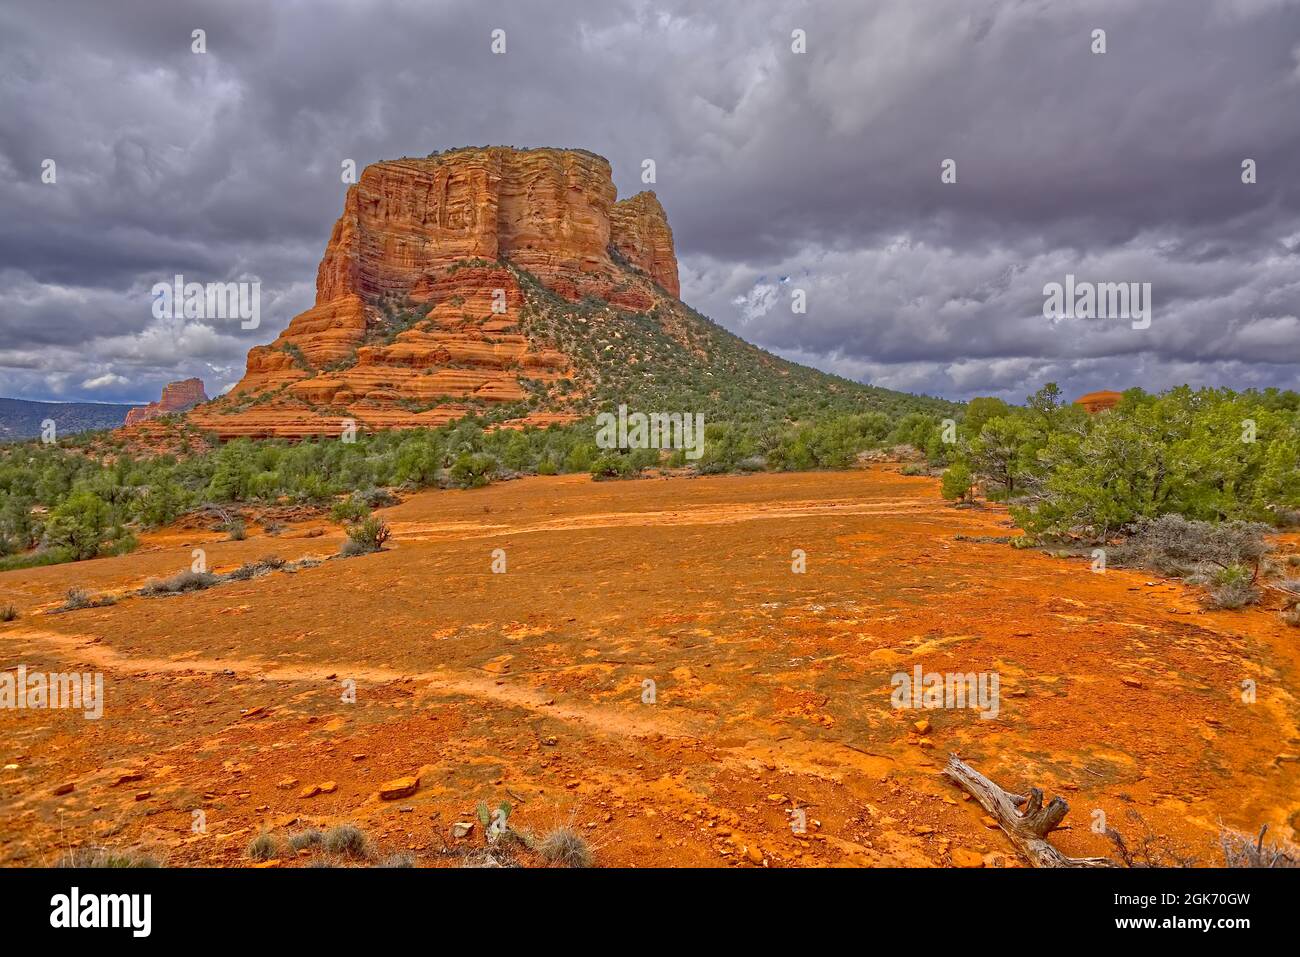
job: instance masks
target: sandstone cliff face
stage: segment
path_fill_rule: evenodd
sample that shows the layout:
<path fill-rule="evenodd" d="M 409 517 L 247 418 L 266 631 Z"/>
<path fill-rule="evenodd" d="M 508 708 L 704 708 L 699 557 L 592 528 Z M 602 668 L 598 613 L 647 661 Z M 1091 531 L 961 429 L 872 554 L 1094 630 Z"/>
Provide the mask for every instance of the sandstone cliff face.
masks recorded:
<path fill-rule="evenodd" d="M 317 275 L 317 304 L 354 294 L 370 299 L 407 292 L 431 274 L 460 260 L 509 260 L 551 284 L 585 287 L 582 294 L 609 293 L 615 275 L 608 252 L 615 193 L 608 161 L 583 151 L 490 149 L 461 150 L 428 158 L 380 162 L 368 167 L 349 192 Z M 662 248 L 647 248 L 636 255 L 667 270 Z M 676 266 L 668 233 L 671 282 L 676 286 Z M 646 232 L 660 242 L 666 232 L 666 219 L 662 230 Z M 636 237 L 622 238 L 619 248 L 636 245 Z"/>
<path fill-rule="evenodd" d="M 454 150 L 426 158 L 377 162 L 349 190 L 318 270 L 316 305 L 294 319 L 274 343 L 250 350 L 246 374 L 226 398 L 190 416 L 191 421 L 224 437 L 251 435 L 301 436 L 333 432 L 345 418 L 355 418 L 363 429 L 442 425 L 488 403 L 517 402 L 574 373 L 572 360 L 541 341 L 529 340 L 518 325 L 526 296 L 512 267 L 527 271 L 553 293 L 575 303 L 590 296 L 629 311 L 646 312 L 665 295 L 678 296 L 677 264 L 665 212 L 652 192 L 618 202 L 608 161 L 584 150 L 490 148 Z M 533 418 L 557 421 L 554 412 L 538 408 Z"/>
<path fill-rule="evenodd" d="M 651 276 L 653 280 L 674 297 L 680 296 L 678 269 L 671 230 L 668 225 L 666 213 L 652 190 L 613 204 L 611 226 L 612 243 L 621 255 Z"/>
<path fill-rule="evenodd" d="M 164 388 L 159 401 L 150 403 L 146 406 L 133 408 L 128 411 L 124 426 L 132 426 L 165 414 L 183 412 L 209 400 L 202 380 L 197 377 L 168 383 Z"/>

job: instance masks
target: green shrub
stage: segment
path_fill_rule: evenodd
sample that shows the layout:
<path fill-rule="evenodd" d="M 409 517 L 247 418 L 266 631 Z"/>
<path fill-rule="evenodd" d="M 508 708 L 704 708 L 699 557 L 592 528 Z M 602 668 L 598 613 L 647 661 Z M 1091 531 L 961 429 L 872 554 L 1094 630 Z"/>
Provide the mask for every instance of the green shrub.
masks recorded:
<path fill-rule="evenodd" d="M 1211 606 L 1220 609 L 1237 609 L 1256 602 L 1258 597 L 1250 569 L 1235 563 L 1217 571 L 1213 578 L 1209 594 Z"/>
<path fill-rule="evenodd" d="M 941 495 L 946 499 L 961 502 L 969 501 L 973 490 L 973 477 L 969 466 L 963 461 L 959 460 L 951 464 L 944 473 L 941 483 Z"/>
<path fill-rule="evenodd" d="M 637 473 L 629 457 L 615 452 L 604 452 L 591 464 L 590 473 L 594 479 L 627 478 Z"/>
<path fill-rule="evenodd" d="M 399 504 L 399 500 L 397 496 L 387 489 L 374 486 L 353 492 L 352 499 L 371 509 L 390 507 Z"/>
<path fill-rule="evenodd" d="M 43 548 L 31 553 L 8 556 L 0 559 L 0 572 L 65 563 L 75 560 L 72 552 L 66 548 Z"/>
<path fill-rule="evenodd" d="M 345 500 L 335 503 L 331 508 L 331 517 L 335 522 L 344 523 L 360 521 L 369 515 L 369 509 L 366 504 L 353 496 Z"/>
<path fill-rule="evenodd" d="M 345 556 L 372 553 L 381 550 L 391 534 L 389 527 L 382 519 L 372 515 L 347 529 L 348 537 L 341 553 Z"/>
<path fill-rule="evenodd" d="M 111 523 L 112 512 L 108 504 L 96 494 L 88 491 L 80 491 L 72 494 L 51 512 L 45 530 L 46 543 L 51 547 L 65 549 L 77 560 L 92 558 L 98 555 Z"/>
<path fill-rule="evenodd" d="M 490 456 L 477 453 L 461 453 L 455 460 L 449 472 L 449 478 L 453 486 L 460 488 L 477 488 L 489 484 L 498 469 L 498 462 Z"/>

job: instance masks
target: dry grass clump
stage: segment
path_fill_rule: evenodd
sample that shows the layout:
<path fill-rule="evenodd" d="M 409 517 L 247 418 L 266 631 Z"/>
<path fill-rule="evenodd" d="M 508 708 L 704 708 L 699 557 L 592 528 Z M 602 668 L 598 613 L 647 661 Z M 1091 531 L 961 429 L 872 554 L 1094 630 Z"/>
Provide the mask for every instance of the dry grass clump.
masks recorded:
<path fill-rule="evenodd" d="M 286 565 L 285 560 L 275 555 L 269 555 L 252 562 L 247 562 L 225 576 L 228 580 L 237 581 L 244 581 L 267 574 L 273 571 L 283 569 Z"/>
<path fill-rule="evenodd" d="M 1260 596 L 1257 586 L 1266 559 L 1273 546 L 1265 537 L 1272 528 L 1260 522 L 1228 521 L 1216 523 L 1186 519 L 1178 515 L 1171 514 L 1139 522 L 1133 534 L 1120 546 L 1111 550 L 1111 559 L 1116 565 L 1148 568 L 1163 575 L 1183 577 L 1186 583 L 1206 587 L 1208 606 L 1218 609 L 1238 609 L 1257 602 Z"/>
<path fill-rule="evenodd" d="M 312 828 L 292 834 L 288 839 L 288 846 L 295 852 L 305 849 L 319 847 L 323 842 L 324 836 L 322 831 Z"/>
<path fill-rule="evenodd" d="M 139 849 L 125 848 L 98 847 L 70 849 L 61 854 L 54 865 L 61 868 L 103 868 L 110 869 L 157 868 L 162 866 L 160 860 L 152 854 Z"/>
<path fill-rule="evenodd" d="M 105 607 L 116 604 L 116 598 L 110 595 L 95 595 L 85 589 L 75 587 L 68 590 L 64 602 L 56 611 L 65 612 L 88 608 Z M 16 610 L 13 617 L 17 617 Z"/>
<path fill-rule="evenodd" d="M 184 570 L 164 579 L 154 579 L 149 581 L 139 590 L 139 594 L 146 597 L 176 594 L 210 588 L 221 581 L 220 577 L 209 572 L 198 572 L 190 570 Z"/>
<path fill-rule="evenodd" d="M 561 826 L 550 831 L 536 846 L 537 853 L 546 863 L 552 866 L 576 868 L 587 868 L 593 866 L 593 855 L 587 842 L 573 827 Z"/>
<path fill-rule="evenodd" d="M 344 824 L 332 828 L 325 833 L 323 839 L 323 846 L 329 853 L 352 859 L 363 859 L 369 855 L 369 841 L 364 832 L 354 824 Z"/>
<path fill-rule="evenodd" d="M 257 861 L 264 861 L 269 860 L 277 856 L 278 845 L 275 839 L 269 832 L 263 831 L 254 838 L 247 847 L 247 857 Z"/>

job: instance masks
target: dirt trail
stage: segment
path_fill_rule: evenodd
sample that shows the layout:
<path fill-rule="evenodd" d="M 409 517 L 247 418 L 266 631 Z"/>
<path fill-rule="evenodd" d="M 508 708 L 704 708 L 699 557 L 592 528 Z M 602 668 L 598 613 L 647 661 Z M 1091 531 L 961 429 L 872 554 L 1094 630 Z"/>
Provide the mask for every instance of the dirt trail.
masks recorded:
<path fill-rule="evenodd" d="M 473 522 L 433 523 L 395 521 L 392 525 L 395 540 L 428 540 L 438 537 L 458 538 L 495 536 L 503 533 L 524 534 L 545 532 L 667 525 L 679 526 L 727 524 L 750 521 L 857 515 L 897 515 L 939 512 L 941 504 L 897 499 L 888 503 L 814 502 L 746 504 L 731 506 L 704 506 L 644 512 L 592 513 L 571 516 L 561 519 L 522 525 Z"/>
<path fill-rule="evenodd" d="M 422 695 L 475 697 L 533 711 L 545 710 L 548 716 L 586 726 L 600 733 L 628 736 L 656 734 L 675 737 L 689 736 L 664 715 L 643 714 L 633 717 L 614 708 L 557 704 L 535 689 L 461 673 L 427 672 L 410 673 L 353 662 L 337 662 L 308 666 L 277 663 L 262 659 L 240 658 L 219 659 L 143 657 L 123 654 L 96 639 L 23 629 L 8 636 L 49 646 L 62 660 L 65 669 L 92 669 L 120 675 L 150 676 L 173 675 L 203 675 L 257 679 L 261 681 L 318 684 L 340 681 L 340 675 L 355 682 L 381 685 L 396 682 L 419 684 Z"/>
<path fill-rule="evenodd" d="M 467 492 L 422 493 L 383 513 L 396 532 L 390 550 L 163 599 L 129 594 L 141 581 L 187 567 L 196 541 L 217 569 L 273 553 L 292 558 L 333 552 L 342 534 L 220 543 L 177 531 L 147 538 L 141 551 L 121 558 L 0 575 L 0 592 L 23 616 L 0 630 L 0 666 L 104 673 L 105 716 L 90 722 L 74 711 L 0 711 L 0 788 L 0 862 L 34 865 L 62 845 L 149 845 L 177 864 L 244 865 L 243 842 L 262 825 L 358 820 L 387 850 L 410 848 L 425 865 L 456 863 L 449 822 L 472 819 L 475 801 L 512 800 L 520 824 L 538 829 L 570 819 L 592 837 L 605 864 L 743 866 L 950 865 L 955 850 L 975 851 L 986 866 L 1016 866 L 1007 844 L 938 773 L 949 750 L 1012 788 L 1033 784 L 1063 795 L 1074 808 L 1056 842 L 1071 855 L 1107 854 L 1107 844 L 1087 827 L 1098 809 L 1120 830 L 1140 829 L 1130 812 L 1210 864 L 1219 820 L 1252 831 L 1266 821 L 1283 837 L 1300 825 L 1300 644 L 1270 611 L 1204 612 L 1193 589 L 1129 572 L 1090 573 L 1088 564 L 954 537 L 1012 534 L 1001 510 L 954 510 L 938 499 L 935 481 L 872 471 L 593 483 L 579 476 L 524 480 Z M 919 666 L 927 673 L 997 675 L 1001 694 L 995 719 L 969 708 L 894 708 L 893 683 Z M 120 593 L 115 606 L 49 615 L 73 585 Z M 416 795 L 393 803 L 375 797 L 381 781 L 416 772 L 422 779 Z M 193 811 L 203 810 L 210 829 L 192 833 Z M 492 572 L 496 549 L 509 556 L 506 574 Z M 355 702 L 342 701 L 342 680 L 355 681 Z M 1255 700 L 1243 700 L 1242 681 L 1254 681 Z"/>

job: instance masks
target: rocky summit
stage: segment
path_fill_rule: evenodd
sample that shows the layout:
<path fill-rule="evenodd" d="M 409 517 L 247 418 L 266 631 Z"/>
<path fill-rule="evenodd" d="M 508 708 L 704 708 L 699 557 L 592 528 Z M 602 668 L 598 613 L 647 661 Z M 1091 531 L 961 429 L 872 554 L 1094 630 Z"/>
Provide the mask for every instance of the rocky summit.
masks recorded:
<path fill-rule="evenodd" d="M 567 304 L 599 305 L 611 314 L 675 313 L 679 286 L 673 237 L 663 208 L 652 191 L 617 201 L 609 161 L 585 150 L 489 148 L 462 149 L 372 164 L 349 190 L 318 269 L 316 304 L 295 318 L 274 342 L 251 349 L 244 378 L 223 398 L 189 415 L 191 423 L 226 438 L 241 436 L 302 436 L 333 433 L 350 417 L 364 430 L 440 425 L 475 412 L 518 403 L 516 424 L 573 421 L 593 382 L 591 364 L 565 348 L 561 332 L 542 320 Z"/>

